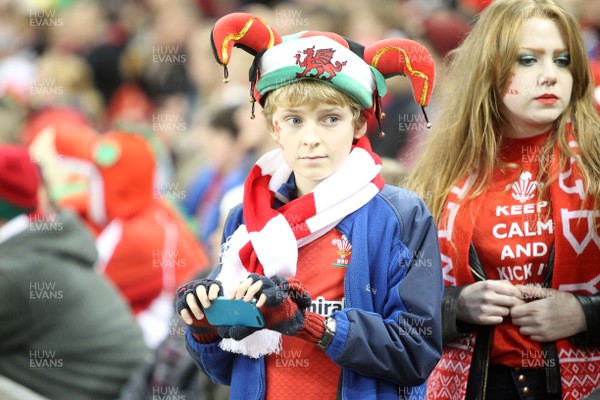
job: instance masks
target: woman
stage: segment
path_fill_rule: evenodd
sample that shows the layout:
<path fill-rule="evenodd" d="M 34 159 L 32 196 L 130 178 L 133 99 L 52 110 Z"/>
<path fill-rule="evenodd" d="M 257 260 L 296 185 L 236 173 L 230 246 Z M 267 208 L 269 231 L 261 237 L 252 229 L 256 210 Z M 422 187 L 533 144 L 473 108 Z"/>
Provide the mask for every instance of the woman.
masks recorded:
<path fill-rule="evenodd" d="M 600 277 L 598 222 L 600 195 L 600 121 L 594 110 L 589 64 L 576 21 L 552 0 L 497 0 L 484 11 L 472 31 L 459 48 L 450 55 L 444 109 L 424 155 L 408 183 L 426 200 L 438 225 L 446 288 L 443 303 L 444 355 L 428 381 L 428 397 L 436 399 L 561 399 L 580 399 L 600 384 L 600 299 L 598 293 Z"/>

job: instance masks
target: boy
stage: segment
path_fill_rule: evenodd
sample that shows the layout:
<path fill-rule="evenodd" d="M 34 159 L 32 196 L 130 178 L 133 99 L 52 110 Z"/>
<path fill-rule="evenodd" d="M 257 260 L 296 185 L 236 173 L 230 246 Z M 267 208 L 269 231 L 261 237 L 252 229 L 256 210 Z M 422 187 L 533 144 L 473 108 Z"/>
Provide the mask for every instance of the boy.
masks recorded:
<path fill-rule="evenodd" d="M 218 21 L 213 32 L 214 49 L 221 63 L 226 66 L 233 42 L 257 53 L 252 83 L 253 98 L 261 102 L 271 135 L 280 148 L 265 154 L 255 165 L 245 182 L 243 203 L 232 210 L 225 226 L 221 264 L 208 279 L 191 282 L 178 289 L 177 310 L 188 325 L 187 346 L 195 361 L 215 381 L 231 385 L 231 398 L 283 398 L 301 389 L 303 398 L 396 399 L 400 396 L 425 398 L 422 385 L 439 359 L 441 348 L 440 302 L 442 291 L 441 264 L 435 229 L 430 214 L 419 198 L 407 191 L 385 185 L 379 174 L 382 162 L 372 151 L 365 136 L 367 112 L 372 111 L 380 118 L 379 101 L 385 90 L 383 75 L 373 66 L 379 65 L 385 74 L 408 73 L 424 106 L 431 92 L 427 74 L 411 74 L 421 68 L 432 73 L 430 65 L 421 64 L 422 56 L 398 66 L 398 54 L 388 58 L 389 41 L 364 49 L 332 33 L 304 33 L 284 41 L 258 18 L 245 14 L 231 14 Z M 265 319 L 265 330 L 242 327 L 214 327 L 208 323 L 202 311 L 219 295 L 250 301 L 254 298 Z M 393 42 L 401 54 L 424 50 L 419 44 Z"/>

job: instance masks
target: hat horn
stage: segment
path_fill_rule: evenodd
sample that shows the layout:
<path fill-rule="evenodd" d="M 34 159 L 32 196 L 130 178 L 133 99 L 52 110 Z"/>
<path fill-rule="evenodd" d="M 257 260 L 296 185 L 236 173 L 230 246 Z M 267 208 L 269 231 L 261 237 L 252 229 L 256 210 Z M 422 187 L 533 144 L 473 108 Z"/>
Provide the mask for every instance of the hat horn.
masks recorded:
<path fill-rule="evenodd" d="M 249 53 L 253 55 L 282 42 L 281 36 L 263 20 L 253 15 L 245 13 L 233 13 L 220 18 L 214 25 L 211 35 L 213 52 L 218 62 L 225 67 L 225 77 L 227 80 L 227 65 L 231 58 L 231 54 L 234 46 L 241 48 Z"/>
<path fill-rule="evenodd" d="M 416 103 L 422 107 L 427 106 L 430 100 L 434 84 L 435 76 L 435 72 L 433 60 L 431 55 L 425 47 L 415 41 L 407 39 L 392 38 L 378 41 L 366 47 L 364 53 L 364 58 L 366 62 L 377 69 L 385 78 L 400 74 L 407 76 L 410 80 L 413 88 L 413 95 Z"/>

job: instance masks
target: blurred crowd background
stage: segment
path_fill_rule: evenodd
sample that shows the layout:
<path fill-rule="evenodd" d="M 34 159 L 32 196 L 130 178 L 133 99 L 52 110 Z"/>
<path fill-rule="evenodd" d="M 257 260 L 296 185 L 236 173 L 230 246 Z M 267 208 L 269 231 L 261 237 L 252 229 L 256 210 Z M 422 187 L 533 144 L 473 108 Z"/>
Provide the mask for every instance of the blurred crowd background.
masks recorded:
<path fill-rule="evenodd" d="M 438 85 L 443 79 L 443 58 L 468 31 L 473 18 L 490 0 L 381 0 L 333 1 L 301 0 L 292 1 L 178 0 L 1 0 L 0 6 L 0 100 L 1 141 L 31 144 L 40 131 L 57 120 L 78 120 L 101 134 L 111 129 L 140 134 L 152 144 L 156 163 L 157 189 L 166 200 L 173 200 L 191 220 L 199 238 L 206 242 L 217 224 L 210 210 L 223 191 L 214 186 L 233 187 L 240 181 L 255 158 L 271 147 L 261 118 L 250 120 L 249 91 L 247 73 L 252 57 L 240 50 L 233 55 L 229 84 L 223 84 L 223 70 L 214 60 L 209 39 L 211 28 L 217 18 L 231 12 L 247 12 L 260 16 L 283 35 L 304 30 L 334 31 L 364 44 L 387 37 L 407 37 L 424 43 L 432 53 L 438 67 Z M 389 79 L 390 93 L 384 98 L 386 138 L 380 140 L 373 122 L 370 129 L 373 148 L 387 160 L 386 170 L 393 183 L 397 183 L 419 155 L 418 146 L 426 135 L 423 116 L 414 104 L 407 79 Z M 598 47 L 599 2 L 592 0 L 561 0 L 580 19 L 592 59 L 600 59 Z M 435 120 L 435 95 L 430 112 Z"/>
<path fill-rule="evenodd" d="M 99 254 L 97 270 L 116 285 L 143 329 L 149 356 L 132 374 L 120 395 L 122 399 L 150 398 L 166 394 L 155 388 L 176 387 L 191 398 L 226 397 L 226 391 L 199 378 L 182 345 L 183 331 L 172 311 L 172 296 L 177 285 L 208 272 L 218 261 L 221 226 L 229 208 L 242 200 L 240 186 L 256 158 L 274 147 L 259 111 L 250 119 L 248 70 L 253 58 L 242 50 L 235 49 L 229 69 L 229 83 L 223 83 L 223 69 L 214 59 L 209 38 L 213 22 L 229 12 L 246 12 L 259 16 L 282 35 L 308 30 L 333 31 L 366 45 L 386 37 L 405 37 L 419 41 L 431 51 L 436 64 L 437 84 L 443 84 L 445 55 L 458 45 L 489 0 L 303 0 L 288 1 L 187 0 L 0 0 L 0 143 L 25 145 L 42 171 L 46 208 L 73 209 L 94 235 Z M 384 158 L 384 175 L 389 184 L 399 185 L 420 154 L 420 145 L 427 136 L 426 120 L 414 102 L 409 80 L 399 77 L 387 80 L 389 91 L 383 101 L 385 138 L 379 138 L 376 121 L 369 121 L 369 135 L 374 150 Z M 561 0 L 581 23 L 596 81 L 600 86 L 600 0 Z M 437 105 L 435 93 L 427 114 L 435 125 Z M 171 251 L 166 244 L 175 236 Z"/>

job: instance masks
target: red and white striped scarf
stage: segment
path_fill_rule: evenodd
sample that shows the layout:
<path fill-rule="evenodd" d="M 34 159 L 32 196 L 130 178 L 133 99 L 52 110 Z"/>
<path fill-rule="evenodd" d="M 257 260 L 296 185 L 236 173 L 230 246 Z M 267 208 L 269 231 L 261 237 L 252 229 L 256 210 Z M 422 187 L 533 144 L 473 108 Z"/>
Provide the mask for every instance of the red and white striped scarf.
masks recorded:
<path fill-rule="evenodd" d="M 550 172 L 559 176 L 549 185 L 555 231 L 555 257 L 551 287 L 559 290 L 584 294 L 597 294 L 600 290 L 600 244 L 599 233 L 595 227 L 600 216 L 598 212 L 593 211 L 593 198 L 585 193 L 583 178 L 576 159 L 571 158 L 564 171 L 558 172 L 559 148 L 555 146 L 553 161 Z M 468 264 L 469 247 L 475 222 L 472 210 L 476 210 L 483 196 L 465 202 L 466 195 L 473 183 L 471 177 L 467 177 L 452 189 L 446 201 L 446 208 L 438 229 L 445 284 L 452 286 L 469 284 L 475 282 Z M 427 398 L 439 400 L 461 400 L 465 398 L 467 383 L 476 335 L 446 344 L 441 360 L 428 379 Z M 600 384 L 600 350 L 596 348 L 576 348 L 566 339 L 561 339 L 556 342 L 561 373 L 562 395 L 563 400 L 576 400 L 584 397 Z M 570 147 L 578 153 L 578 146 L 569 127 L 567 131 Z"/>
<path fill-rule="evenodd" d="M 285 163 L 280 149 L 273 150 L 260 158 L 249 173 L 244 188 L 243 209 L 245 224 L 240 225 L 224 246 L 221 260 L 222 269 L 217 278 L 223 284 L 225 295 L 252 272 L 270 277 L 277 274 L 288 277 L 295 276 L 299 248 L 318 238 L 333 228 L 344 218 L 370 201 L 385 184 L 380 174 L 381 160 L 371 149 L 367 138 L 363 137 L 356 142 L 347 158 L 339 169 L 318 184 L 312 192 L 290 201 L 277 191 L 289 180 L 293 170 Z M 220 345 L 224 350 L 245 354 L 255 358 L 278 351 L 280 347 L 280 333 L 262 330 L 240 341 L 225 338 Z M 279 200 L 285 204 L 275 209 L 275 199 Z"/>

